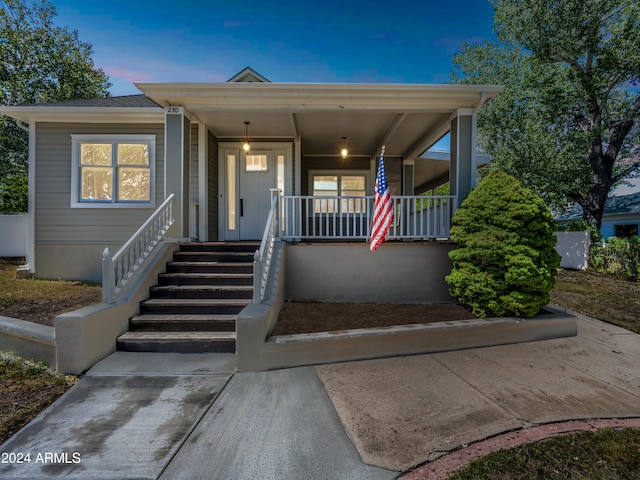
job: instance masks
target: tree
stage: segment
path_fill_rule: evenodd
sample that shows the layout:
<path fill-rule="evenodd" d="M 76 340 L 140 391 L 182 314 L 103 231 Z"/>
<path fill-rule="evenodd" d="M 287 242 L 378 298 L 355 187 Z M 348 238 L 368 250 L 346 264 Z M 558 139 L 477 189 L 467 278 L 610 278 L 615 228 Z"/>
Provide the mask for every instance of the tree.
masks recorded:
<path fill-rule="evenodd" d="M 77 31 L 54 25 L 55 7 L 48 0 L 0 0 L 0 105 L 11 105 L 37 103 L 84 98 L 104 97 L 109 95 L 110 82 L 103 71 L 95 68 L 91 58 L 92 46 L 79 40 Z M 27 155 L 28 134 L 10 118 L 0 115 L 0 181 L 5 181 L 9 177 L 25 177 L 27 173 Z"/>
<path fill-rule="evenodd" d="M 472 310 L 474 314 L 482 317 L 511 315 L 532 317 L 549 302 L 549 292 L 553 287 L 560 257 L 555 250 L 556 239 L 553 218 L 544 201 L 529 189 L 523 188 L 516 178 L 494 169 L 465 199 L 453 218 L 450 237 L 457 242 L 457 247 L 449 255 L 453 263 L 452 273 L 445 279 L 449 283 L 451 296 Z"/>
<path fill-rule="evenodd" d="M 599 230 L 606 200 L 612 186 L 640 169 L 640 96 L 637 89 L 640 76 L 640 5 L 637 0 L 491 0 L 495 9 L 494 28 L 498 36 L 498 42 L 486 42 L 482 45 L 463 45 L 461 52 L 454 57 L 453 82 L 477 84 L 497 83 L 506 85 L 504 92 L 482 109 L 478 117 L 480 143 L 494 158 L 494 166 L 513 175 L 546 200 L 550 206 L 557 209 L 571 202 L 581 205 L 584 221 Z"/>

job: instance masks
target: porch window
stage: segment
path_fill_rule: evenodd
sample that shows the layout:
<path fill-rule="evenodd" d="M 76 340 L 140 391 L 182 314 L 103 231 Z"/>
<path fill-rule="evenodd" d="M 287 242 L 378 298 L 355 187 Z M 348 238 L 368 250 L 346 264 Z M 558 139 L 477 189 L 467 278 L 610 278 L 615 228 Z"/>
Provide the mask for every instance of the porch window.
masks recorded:
<path fill-rule="evenodd" d="M 72 135 L 72 193 L 71 206 L 75 208 L 96 208 L 113 207 L 146 208 L 154 206 L 155 135 Z"/>
<path fill-rule="evenodd" d="M 337 213 L 338 211 L 352 213 L 362 213 L 366 211 L 366 176 L 350 174 L 346 175 L 328 175 L 312 174 L 312 181 L 313 187 L 312 196 L 317 197 L 330 197 L 325 199 L 320 198 L 314 201 L 314 209 L 315 213 Z M 336 197 L 348 197 L 346 198 L 334 198 Z"/>

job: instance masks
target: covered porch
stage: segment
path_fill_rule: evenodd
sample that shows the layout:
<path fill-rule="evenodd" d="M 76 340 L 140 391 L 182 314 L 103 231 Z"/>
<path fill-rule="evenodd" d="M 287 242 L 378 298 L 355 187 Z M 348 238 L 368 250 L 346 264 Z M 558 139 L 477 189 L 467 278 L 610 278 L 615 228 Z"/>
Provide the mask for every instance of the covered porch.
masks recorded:
<path fill-rule="evenodd" d="M 256 76 L 241 76 L 221 84 L 159 83 L 138 83 L 138 87 L 149 98 L 165 109 L 165 196 L 175 194 L 174 222 L 169 237 L 205 241 L 261 240 L 269 212 L 271 190 L 279 189 L 281 216 L 281 238 L 288 240 L 307 239 L 367 240 L 369 234 L 377 160 L 382 146 L 386 146 L 385 163 L 397 219 L 391 231 L 391 239 L 447 239 L 452 215 L 474 185 L 477 167 L 488 161 L 476 151 L 476 112 L 503 89 L 499 86 L 355 84 L 274 84 Z M 449 184 L 449 195 L 424 197 L 444 182 Z M 429 149 L 448 134 L 448 151 L 436 152 Z M 251 145 L 248 153 L 241 148 L 245 141 Z M 347 149 L 347 155 L 340 155 L 343 147 Z"/>

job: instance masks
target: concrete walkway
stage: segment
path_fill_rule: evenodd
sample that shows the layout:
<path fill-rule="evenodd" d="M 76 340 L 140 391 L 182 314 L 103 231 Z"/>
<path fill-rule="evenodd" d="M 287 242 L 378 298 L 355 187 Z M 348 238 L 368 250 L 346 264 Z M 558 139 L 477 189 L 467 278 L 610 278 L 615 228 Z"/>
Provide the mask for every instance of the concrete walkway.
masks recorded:
<path fill-rule="evenodd" d="M 537 425 L 574 419 L 613 418 L 640 418 L 640 335 L 579 315 L 577 337 L 463 351 L 235 375 L 235 356 L 116 353 L 97 365 L 54 405 L 0 447 L 0 453 L 30 453 L 30 463 L 0 464 L 0 479 L 72 478 L 93 479 L 395 479 L 415 466 L 410 479 L 429 478 L 429 465 L 419 466 L 474 442 L 509 431 L 523 431 Z"/>

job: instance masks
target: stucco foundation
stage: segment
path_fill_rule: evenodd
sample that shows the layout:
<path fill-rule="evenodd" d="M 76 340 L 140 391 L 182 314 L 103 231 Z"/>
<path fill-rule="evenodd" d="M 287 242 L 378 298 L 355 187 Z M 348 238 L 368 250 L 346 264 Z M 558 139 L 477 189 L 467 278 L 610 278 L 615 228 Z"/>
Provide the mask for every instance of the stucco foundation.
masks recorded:
<path fill-rule="evenodd" d="M 271 336 L 283 298 L 295 301 L 324 301 L 354 303 L 438 303 L 451 301 L 444 278 L 452 268 L 447 254 L 455 245 L 448 243 L 387 243 L 374 253 L 370 252 L 367 244 L 286 244 L 279 242 L 270 274 L 268 294 L 264 302 L 250 305 L 242 311 L 237 320 L 237 371 L 255 371 L 403 355 L 427 353 L 542 340 L 576 335 L 576 318 L 561 309 L 549 307 L 548 312 L 532 319 L 502 318 L 469 320 L 297 335 Z"/>
<path fill-rule="evenodd" d="M 371 252 L 368 243 L 323 244 L 315 243 L 287 244 L 286 286 L 285 299 L 293 301 L 322 301 L 360 303 L 439 303 L 452 301 L 444 277 L 450 273 L 452 266 L 447 254 L 456 246 L 452 243 L 422 242 L 389 242 L 384 244 L 375 252 Z"/>

